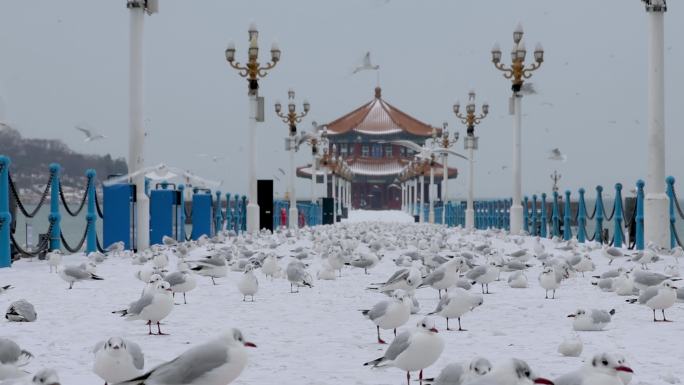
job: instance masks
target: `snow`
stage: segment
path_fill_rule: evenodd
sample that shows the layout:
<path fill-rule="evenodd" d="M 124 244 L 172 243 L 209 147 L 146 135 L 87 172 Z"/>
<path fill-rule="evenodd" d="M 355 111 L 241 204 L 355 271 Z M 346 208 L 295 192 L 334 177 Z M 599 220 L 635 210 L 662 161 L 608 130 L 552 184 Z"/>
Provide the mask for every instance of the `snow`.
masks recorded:
<path fill-rule="evenodd" d="M 37 356 L 26 368 L 32 373 L 46 366 L 56 368 L 64 384 L 77 385 L 102 383 L 92 372 L 93 355 L 91 351 L 96 342 L 112 336 L 122 336 L 140 344 L 145 355 L 147 369 L 173 358 L 193 345 L 211 338 L 229 327 L 237 327 L 259 347 L 249 351 L 249 364 L 235 384 L 357 384 L 404 384 L 406 375 L 396 368 L 370 370 L 361 363 L 380 357 L 386 347 L 375 343 L 375 327 L 358 312 L 387 297 L 365 289 L 369 283 L 383 281 L 398 268 L 392 261 L 401 251 L 382 250 L 383 260 L 365 276 L 361 269 L 345 269 L 341 278 L 333 281 L 316 281 L 313 289 L 301 288 L 299 294 L 291 294 L 289 283 L 282 279 L 270 280 L 257 271 L 260 287 L 254 302 L 243 302 L 236 286 L 241 273 L 231 272 L 214 287 L 208 278 L 198 277 L 198 288 L 188 293 L 188 305 L 177 305 L 162 326 L 169 336 L 149 336 L 143 321 L 126 321 L 111 312 L 125 307 L 139 296 L 144 285 L 133 276 L 142 266 L 133 266 L 128 258 L 111 257 L 97 268 L 104 281 L 76 283 L 73 290 L 55 274 L 50 274 L 47 263 L 22 261 L 0 272 L 0 284 L 13 284 L 16 288 L 0 295 L 0 309 L 5 309 L 12 301 L 24 298 L 36 306 L 38 322 L 21 324 L 2 321 L 0 336 L 11 338 Z M 554 300 L 546 300 L 537 280 L 541 265 L 532 259 L 535 266 L 528 271 L 529 289 L 510 289 L 506 282 L 507 273 L 501 273 L 502 280 L 489 285 L 492 294 L 484 296 L 484 304 L 463 317 L 464 332 L 446 332 L 444 319 L 435 319 L 446 347 L 438 362 L 426 370 L 426 377 L 433 377 L 448 363 L 484 356 L 494 363 L 513 357 L 525 359 L 539 375 L 552 378 L 575 369 L 594 354 L 606 351 L 622 353 L 636 373 L 632 383 L 658 384 L 673 383 L 684 376 L 684 350 L 678 345 L 684 332 L 684 308 L 680 302 L 666 312 L 672 323 L 653 323 L 651 309 L 626 303 L 624 297 L 602 292 L 591 284 L 590 274 L 563 281 Z M 604 332 L 577 332 L 585 345 L 581 357 L 564 357 L 557 352 L 560 343 L 574 334 L 571 320 L 565 317 L 579 308 L 616 309 L 616 314 Z M 351 211 L 349 221 L 338 226 L 368 226 L 363 221 L 412 222 L 412 217 L 400 212 Z M 372 235 L 397 243 L 394 238 L 409 235 L 414 227 L 427 230 L 429 225 L 413 224 L 398 225 L 384 224 L 374 228 Z M 424 314 L 433 310 L 438 302 L 436 291 L 427 288 L 416 291 L 422 308 L 404 328 L 414 325 Z M 311 241 L 301 240 L 294 244 L 283 243 L 275 251 L 285 255 L 296 246 L 312 247 Z M 599 272 L 608 270 L 607 261 L 598 250 L 590 252 Z M 494 248 L 516 251 L 519 246 L 494 238 Z M 308 270 L 314 275 L 320 268 L 320 257 L 314 257 Z M 654 271 L 661 271 L 670 259 L 650 265 Z M 81 262 L 83 256 L 64 256 L 65 263 Z M 625 259 L 617 259 L 610 268 L 632 264 Z M 197 259 L 206 253 L 196 248 L 188 259 Z M 557 255 L 567 255 L 554 249 L 550 240 L 544 244 Z M 452 228 L 452 243 L 461 236 Z M 391 333 L 383 330 L 383 337 L 390 340 Z M 528 238 L 524 246 L 532 248 L 532 240 Z M 285 268 L 288 257 L 278 263 Z M 479 293 L 480 288 L 474 286 L 471 291 Z M 465 239 L 474 240 L 476 236 L 468 235 Z"/>

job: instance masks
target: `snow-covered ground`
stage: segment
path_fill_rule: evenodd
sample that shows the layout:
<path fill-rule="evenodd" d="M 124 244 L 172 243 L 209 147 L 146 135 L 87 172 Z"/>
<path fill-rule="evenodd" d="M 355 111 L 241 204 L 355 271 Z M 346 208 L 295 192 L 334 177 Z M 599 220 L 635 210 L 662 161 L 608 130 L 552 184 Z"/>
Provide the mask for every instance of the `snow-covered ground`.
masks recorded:
<path fill-rule="evenodd" d="M 111 312 L 125 307 L 139 297 L 143 284 L 133 276 L 141 267 L 132 265 L 130 259 L 112 256 L 98 267 L 98 273 L 106 280 L 77 283 L 72 290 L 42 262 L 17 262 L 13 268 L 0 270 L 0 285 L 11 284 L 17 287 L 0 295 L 0 308 L 5 309 L 12 301 L 23 298 L 33 303 L 38 311 L 38 321 L 33 323 L 0 322 L 0 336 L 11 338 L 37 356 L 26 368 L 32 372 L 44 367 L 56 368 L 65 385 L 97 384 L 102 382 L 91 370 L 95 343 L 111 336 L 123 336 L 140 344 L 145 354 L 147 369 L 171 359 L 195 344 L 206 340 L 231 327 L 237 327 L 259 347 L 249 351 L 249 364 L 235 384 L 296 384 L 300 385 L 345 384 L 405 384 L 405 374 L 398 369 L 368 369 L 363 363 L 381 356 L 386 346 L 376 344 L 374 324 L 362 317 L 360 311 L 387 297 L 366 289 L 369 283 L 383 281 L 399 268 L 392 261 L 406 249 L 385 250 L 380 264 L 365 276 L 363 270 L 347 268 L 336 281 L 316 281 L 312 289 L 302 288 L 298 294 L 290 294 L 290 284 L 284 279 L 269 280 L 257 271 L 260 287 L 255 302 L 244 302 L 235 285 L 241 273 L 231 272 L 214 287 L 208 278 L 198 277 L 199 287 L 188 294 L 188 305 L 176 305 L 162 327 L 170 336 L 149 336 L 143 321 L 128 322 Z M 632 384 L 666 384 L 664 378 L 684 378 L 684 307 L 680 302 L 666 312 L 672 323 L 653 323 L 651 309 L 626 303 L 624 297 L 602 291 L 590 284 L 593 278 L 578 276 L 564 281 L 554 300 L 546 300 L 537 280 L 541 264 L 533 259 L 534 266 L 527 273 L 531 287 L 512 290 L 506 282 L 507 273 L 501 273 L 502 280 L 489 285 L 492 294 L 484 296 L 484 304 L 463 317 L 464 332 L 446 332 L 444 319 L 437 319 L 437 326 L 447 347 L 438 362 L 426 370 L 426 377 L 435 376 L 447 363 L 468 360 L 478 355 L 495 362 L 514 357 L 525 359 L 539 375 L 552 378 L 577 368 L 592 354 L 606 351 L 622 353 L 636 373 Z M 605 332 L 577 332 L 584 343 L 584 351 L 580 358 L 565 358 L 556 351 L 560 341 L 574 334 L 568 315 L 580 307 L 617 310 Z M 402 244 L 420 229 L 420 238 L 440 231 L 427 225 L 346 223 L 338 226 L 363 229 L 363 237 L 382 240 L 389 249 Z M 437 292 L 429 288 L 417 290 L 416 297 L 421 304 L 420 314 L 412 316 L 405 328 L 411 327 L 437 304 Z M 411 220 L 402 213 L 352 212 L 349 220 Z M 283 242 L 274 252 L 287 256 L 279 262 L 284 269 L 290 258 L 288 252 L 296 246 L 313 247 L 311 240 L 301 240 L 294 244 Z M 517 245 L 492 236 L 493 248 L 509 252 L 519 249 Z M 462 239 L 482 243 L 482 234 L 462 236 L 450 228 L 450 244 Z M 607 260 L 597 250 L 590 252 L 599 272 L 608 270 Z M 320 256 L 310 259 L 309 271 L 315 276 L 321 265 Z M 322 227 L 318 230 L 338 237 L 345 232 L 342 228 Z M 559 256 L 566 255 L 550 241 L 544 241 L 548 250 Z M 668 259 L 650 266 L 655 272 L 674 262 Z M 196 259 L 207 254 L 203 249 L 196 249 L 188 259 Z M 633 265 L 624 259 L 613 262 L 613 267 Z M 65 257 L 67 263 L 81 262 L 82 256 Z M 531 248 L 534 240 L 527 238 L 523 246 Z M 385 330 L 382 336 L 390 342 L 392 334 Z M 442 255 L 454 255 L 453 251 L 443 250 Z M 470 291 L 479 292 L 481 288 L 474 286 Z M 367 252 L 367 244 L 359 247 Z"/>
<path fill-rule="evenodd" d="M 402 211 L 384 211 L 362 210 L 349 211 L 349 218 L 342 221 L 355 222 L 380 222 L 403 223 L 410 223 L 414 221 L 413 217 Z"/>

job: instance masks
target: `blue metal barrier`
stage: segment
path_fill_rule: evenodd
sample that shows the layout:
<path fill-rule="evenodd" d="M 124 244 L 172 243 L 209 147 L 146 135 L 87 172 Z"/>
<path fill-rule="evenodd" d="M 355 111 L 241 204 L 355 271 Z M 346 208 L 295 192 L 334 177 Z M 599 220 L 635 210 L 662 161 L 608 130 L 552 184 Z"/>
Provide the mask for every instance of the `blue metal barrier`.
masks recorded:
<path fill-rule="evenodd" d="M 192 201 L 192 239 L 195 240 L 204 235 L 211 236 L 212 222 L 212 197 L 211 193 L 204 191 L 198 191 L 193 194 Z"/>
<path fill-rule="evenodd" d="M 131 234 L 135 232 L 132 229 L 132 217 L 131 215 L 133 192 L 134 185 L 126 184 L 116 184 L 114 185 L 104 186 L 103 191 L 104 204 L 103 211 L 103 236 L 104 242 L 103 247 L 105 248 L 117 242 L 124 242 L 125 249 L 131 249 L 132 245 Z"/>
<path fill-rule="evenodd" d="M 159 189 L 155 189 L 150 191 L 150 244 L 162 244 L 163 236 L 174 237 L 174 207 L 176 203 L 177 190 Z"/>

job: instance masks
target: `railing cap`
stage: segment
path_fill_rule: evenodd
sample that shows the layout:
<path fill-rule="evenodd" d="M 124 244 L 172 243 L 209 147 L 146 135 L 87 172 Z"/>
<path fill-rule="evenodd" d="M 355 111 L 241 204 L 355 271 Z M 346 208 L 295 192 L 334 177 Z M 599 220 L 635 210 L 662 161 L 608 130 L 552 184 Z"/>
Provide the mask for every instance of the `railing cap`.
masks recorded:
<path fill-rule="evenodd" d="M 49 166 L 49 171 L 54 174 L 57 173 L 60 169 L 60 165 L 56 163 L 51 163 Z"/>
<path fill-rule="evenodd" d="M 93 169 L 87 169 L 85 175 L 86 173 L 86 177 L 91 179 L 95 177 L 96 175 L 96 171 Z"/>
<path fill-rule="evenodd" d="M 571 191 L 570 190 L 566 190 L 565 193 L 566 196 L 570 196 L 571 195 Z"/>
<path fill-rule="evenodd" d="M 638 188 L 643 188 L 645 186 L 645 182 L 643 180 L 639 179 L 636 183 L 636 184 Z"/>
<path fill-rule="evenodd" d="M 615 189 L 619 191 L 622 190 L 623 186 L 622 184 L 618 182 L 618 183 L 615 184 Z"/>
<path fill-rule="evenodd" d="M 586 193 L 584 192 L 586 192 L 584 188 L 580 188 L 579 190 L 579 194 L 582 195 Z"/>
<path fill-rule="evenodd" d="M 672 176 L 668 176 L 666 179 L 666 183 L 671 184 L 669 185 L 673 185 L 675 182 L 675 178 Z"/>
<path fill-rule="evenodd" d="M 5 164 L 3 165 L 8 166 L 11 162 L 10 158 L 4 155 L 0 155 L 0 164 Z"/>
<path fill-rule="evenodd" d="M 603 191 L 603 187 L 601 185 L 597 185 L 596 187 L 596 191 L 600 193 Z"/>

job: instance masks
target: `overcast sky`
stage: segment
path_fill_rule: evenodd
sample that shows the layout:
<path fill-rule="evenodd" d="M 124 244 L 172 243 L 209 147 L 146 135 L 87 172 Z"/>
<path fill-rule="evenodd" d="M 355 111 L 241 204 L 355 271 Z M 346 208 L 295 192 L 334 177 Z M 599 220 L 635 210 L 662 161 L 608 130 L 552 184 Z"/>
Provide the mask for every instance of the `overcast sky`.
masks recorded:
<path fill-rule="evenodd" d="M 437 126 L 448 120 L 451 129 L 465 130 L 450 112 L 454 100 L 466 100 L 468 89 L 475 88 L 479 99 L 491 102 L 490 116 L 477 128 L 481 147 L 476 156 L 476 196 L 508 197 L 511 193 L 511 164 L 513 122 L 507 111 L 511 85 L 490 63 L 490 48 L 498 40 L 508 63 L 514 26 L 522 21 L 529 52 L 540 41 L 546 50 L 545 63 L 532 79 L 539 93 L 523 99 L 523 189 L 526 194 L 550 190 L 550 175 L 555 168 L 563 175 L 562 188 L 610 186 L 619 181 L 629 185 L 646 176 L 647 110 L 647 14 L 639 0 L 342 0 L 249 0 L 160 0 L 160 13 L 145 18 L 145 118 L 149 136 L 146 144 L 147 164 L 161 163 L 190 169 L 203 176 L 224 181 L 223 191 L 246 193 L 247 102 L 246 83 L 225 61 L 224 50 L 230 40 L 236 41 L 238 60 L 245 61 L 249 20 L 258 22 L 264 62 L 273 39 L 280 42 L 283 60 L 261 84 L 261 93 L 266 99 L 266 122 L 258 127 L 259 178 L 269 178 L 288 162 L 282 144 L 288 128 L 272 112 L 275 99 L 285 100 L 289 86 L 311 102 L 311 114 L 300 126 L 309 130 L 311 121 L 328 122 L 371 100 L 376 79 L 372 71 L 349 75 L 366 51 L 372 51 L 373 61 L 380 65 L 383 96 L 390 103 L 421 120 Z M 0 6 L 0 91 L 4 120 L 28 137 L 61 138 L 78 151 L 126 156 L 128 139 L 128 14 L 124 0 L 38 0 L 30 1 L 3 1 Z M 684 152 L 678 150 L 684 140 L 682 107 L 684 55 L 681 1 L 670 1 L 666 22 L 667 172 L 684 183 Z M 104 141 L 86 144 L 74 125 L 85 122 L 109 137 Z M 464 196 L 467 169 L 462 161 L 450 161 L 462 170 L 460 178 L 450 183 L 452 198 Z M 548 151 L 557 146 L 569 157 L 565 164 L 548 160 Z M 218 164 L 196 155 L 200 153 L 228 156 Z M 299 165 L 309 161 L 309 150 L 296 155 Z M 309 182 L 299 181 L 298 190 L 308 196 Z M 275 186 L 282 195 L 286 186 Z"/>

